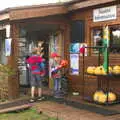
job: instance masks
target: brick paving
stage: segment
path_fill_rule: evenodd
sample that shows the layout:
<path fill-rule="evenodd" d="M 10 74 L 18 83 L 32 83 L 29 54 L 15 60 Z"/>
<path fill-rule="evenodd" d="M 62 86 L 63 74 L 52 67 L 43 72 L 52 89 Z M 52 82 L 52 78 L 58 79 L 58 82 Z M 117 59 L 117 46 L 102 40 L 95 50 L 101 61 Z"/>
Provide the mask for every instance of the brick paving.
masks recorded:
<path fill-rule="evenodd" d="M 41 111 L 45 114 L 49 115 L 47 116 L 55 117 L 61 120 L 120 120 L 120 114 L 116 115 L 109 116 L 105 116 L 98 114 L 85 110 L 83 110 L 71 107 L 64 104 L 61 104 L 49 101 L 43 101 L 45 102 L 34 103 L 34 107 L 36 108 L 38 112 Z"/>

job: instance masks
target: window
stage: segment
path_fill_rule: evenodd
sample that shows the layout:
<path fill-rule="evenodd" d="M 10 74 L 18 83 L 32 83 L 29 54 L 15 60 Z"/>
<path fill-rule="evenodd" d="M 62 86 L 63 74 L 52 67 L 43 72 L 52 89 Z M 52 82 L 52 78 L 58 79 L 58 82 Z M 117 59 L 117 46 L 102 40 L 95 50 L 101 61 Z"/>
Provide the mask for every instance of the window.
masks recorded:
<path fill-rule="evenodd" d="M 84 38 L 85 30 L 85 22 L 82 20 L 78 21 L 73 21 L 71 25 L 71 43 L 84 43 L 84 40 L 85 36 Z"/>
<path fill-rule="evenodd" d="M 109 26 L 110 34 L 110 42 L 109 40 L 110 46 L 110 53 L 115 53 L 113 54 L 117 53 L 115 54 L 120 54 L 120 26 Z M 102 46 L 103 42 L 103 29 L 101 28 L 94 28 L 93 31 L 93 37 L 92 46 Z M 94 49 L 94 53 L 98 53 L 98 50 L 96 49 Z"/>
<path fill-rule="evenodd" d="M 102 46 L 102 29 L 95 29 L 93 32 L 93 46 Z"/>
<path fill-rule="evenodd" d="M 77 21 L 73 21 L 71 24 L 71 37 L 70 52 L 70 74 L 73 75 L 79 75 L 80 71 L 80 67 L 79 58 L 80 60 L 79 56 L 79 52 L 81 43 L 84 43 L 85 41 L 85 21 L 81 20 Z"/>
<path fill-rule="evenodd" d="M 110 30 L 111 35 L 110 33 L 111 37 L 110 35 L 110 48 L 111 46 L 110 51 L 112 53 L 117 53 L 118 54 L 119 53 L 120 55 L 120 30 L 118 26 L 117 28 L 111 27 Z"/>
<path fill-rule="evenodd" d="M 94 29 L 93 30 L 93 45 L 91 45 L 95 47 L 98 46 L 102 46 L 102 40 L 103 36 L 102 32 L 103 34 L 102 29 L 98 28 Z M 95 53 L 98 53 L 98 49 L 93 49 L 94 54 Z"/>

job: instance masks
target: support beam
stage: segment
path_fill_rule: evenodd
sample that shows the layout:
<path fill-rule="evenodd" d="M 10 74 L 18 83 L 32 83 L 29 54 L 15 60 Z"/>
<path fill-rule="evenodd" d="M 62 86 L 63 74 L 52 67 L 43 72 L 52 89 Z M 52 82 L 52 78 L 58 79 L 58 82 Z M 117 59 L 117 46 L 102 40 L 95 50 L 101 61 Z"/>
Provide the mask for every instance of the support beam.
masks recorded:
<path fill-rule="evenodd" d="M 97 5 L 104 4 L 112 2 L 116 2 L 116 0 L 87 0 L 89 1 L 85 1 L 74 4 L 68 7 L 68 11 L 71 11 L 79 9 L 93 6 Z"/>
<path fill-rule="evenodd" d="M 10 13 L 10 20 L 16 20 L 27 19 L 32 18 L 43 17 L 51 15 L 56 15 L 63 14 L 67 13 L 67 8 L 64 6 L 49 6 L 47 7 L 48 6 L 44 7 L 32 8 L 32 7 L 28 9 L 29 8 L 23 9 L 11 10 Z"/>
<path fill-rule="evenodd" d="M 17 98 L 19 95 L 19 75 L 17 62 L 18 50 L 17 44 L 18 42 L 17 43 L 19 36 L 19 25 L 13 24 L 11 26 L 11 31 L 12 45 L 11 44 L 12 49 L 11 52 L 12 52 L 10 57 L 9 58 L 9 64 L 16 70 L 16 74 L 13 76 L 9 78 L 8 83 L 8 93 L 9 91 L 8 95 L 9 99 Z"/>

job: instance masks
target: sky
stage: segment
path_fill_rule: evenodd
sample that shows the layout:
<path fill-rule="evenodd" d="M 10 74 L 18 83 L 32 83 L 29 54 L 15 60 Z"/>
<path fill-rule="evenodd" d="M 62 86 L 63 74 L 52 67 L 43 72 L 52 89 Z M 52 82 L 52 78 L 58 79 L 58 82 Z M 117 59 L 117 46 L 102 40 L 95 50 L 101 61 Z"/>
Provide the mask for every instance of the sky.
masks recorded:
<path fill-rule="evenodd" d="M 60 0 L 3 0 L 0 5 L 0 10 L 4 10 L 6 8 L 19 6 L 30 5 L 36 5 L 41 4 L 54 3 Z"/>

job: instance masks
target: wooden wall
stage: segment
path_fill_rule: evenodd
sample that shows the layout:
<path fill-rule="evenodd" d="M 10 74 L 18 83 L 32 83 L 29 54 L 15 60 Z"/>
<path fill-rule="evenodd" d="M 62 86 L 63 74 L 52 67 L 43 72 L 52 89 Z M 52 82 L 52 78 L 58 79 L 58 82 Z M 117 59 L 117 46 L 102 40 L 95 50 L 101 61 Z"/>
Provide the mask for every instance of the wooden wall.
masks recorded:
<path fill-rule="evenodd" d="M 115 25 L 120 24 L 120 12 L 119 14 L 120 9 L 120 5 L 117 5 L 117 18 L 118 19 L 109 21 L 101 22 L 93 22 L 93 17 L 92 13 L 93 11 L 93 7 L 89 8 L 83 9 L 78 10 L 71 14 L 70 18 L 72 19 L 70 20 L 85 20 L 85 41 L 89 47 L 90 45 L 91 47 L 92 43 L 91 30 L 95 27 L 103 26 L 108 25 Z M 86 96 L 90 96 L 94 93 L 97 88 L 98 83 L 97 78 L 98 77 L 85 75 L 84 79 L 83 81 L 82 71 L 83 73 L 82 65 L 82 61 L 83 63 L 81 56 L 80 58 L 80 74 L 81 75 L 77 76 L 68 75 L 70 83 L 70 88 L 71 86 L 72 91 L 78 91 L 82 94 L 83 90 L 85 95 Z M 86 57 L 85 58 L 85 68 L 87 68 L 87 66 L 97 65 L 98 63 L 98 57 L 92 56 L 88 56 Z M 120 80 L 119 82 L 118 78 L 109 78 L 110 80 L 110 87 L 118 93 L 120 90 L 119 86 L 120 84 Z M 120 56 L 119 54 L 116 58 L 116 55 L 110 55 L 110 65 L 120 65 Z M 94 7 L 94 9 L 97 8 L 105 7 L 105 5 L 98 6 Z M 113 3 L 109 3 L 111 4 L 107 4 L 106 6 L 110 6 L 115 4 Z M 107 78 L 103 78 L 101 79 L 105 79 Z M 90 51 L 87 52 L 90 53 Z M 103 84 L 105 84 L 104 82 Z"/>
<path fill-rule="evenodd" d="M 29 19 L 31 18 L 44 17 L 51 15 L 56 15 L 63 14 L 67 13 L 67 10 L 65 6 L 59 5 L 58 6 L 56 5 L 52 6 L 41 6 L 27 7 L 23 7 L 12 9 L 11 8 L 10 15 L 10 20 L 15 20 L 26 19 L 30 18 Z"/>
<path fill-rule="evenodd" d="M 68 21 L 69 20 L 85 20 L 85 41 L 88 45 L 89 47 L 91 44 L 91 32 L 92 28 L 100 26 L 109 25 L 120 24 L 120 15 L 119 10 L 120 12 L 120 7 L 118 4 L 117 10 L 118 12 L 117 17 L 118 17 L 117 20 L 112 21 L 100 22 L 93 23 L 92 15 L 93 7 L 89 8 L 86 8 L 78 10 L 75 11 L 66 16 L 65 17 L 64 19 L 60 19 L 61 15 L 58 20 L 58 15 L 57 18 L 55 18 L 53 16 L 49 18 L 50 17 L 43 18 L 29 19 L 13 22 L 13 32 L 12 37 L 15 44 L 15 46 L 13 46 L 13 54 L 11 57 L 10 63 L 14 65 L 16 68 L 16 52 L 15 52 L 17 49 L 17 40 L 19 32 L 18 33 L 19 29 L 18 26 L 15 24 L 19 24 L 24 25 L 36 22 L 46 24 L 60 24 L 64 32 L 64 50 L 65 58 L 69 60 L 69 54 L 70 36 L 70 25 Z M 82 95 L 83 93 L 84 92 L 86 96 L 87 95 L 92 94 L 97 88 L 97 77 L 89 76 L 86 75 L 84 81 L 83 78 L 83 67 L 82 62 L 83 64 L 83 59 L 80 55 L 80 62 L 79 60 L 80 66 L 80 75 L 76 76 L 70 75 L 68 74 L 69 81 L 70 85 L 70 89 L 73 91 L 79 91 Z M 13 85 L 9 88 L 10 90 L 10 95 L 17 96 L 19 88 L 19 81 L 14 79 L 13 79 L 11 83 L 9 83 Z M 92 64 L 97 65 L 98 63 L 98 61 L 96 56 L 88 56 L 86 57 L 85 58 L 85 68 L 86 68 Z M 119 59 L 120 57 L 116 58 L 116 56 L 112 57 L 110 57 L 111 63 L 115 64 L 117 60 L 119 64 Z M 114 82 L 114 87 L 115 89 L 119 89 L 118 86 L 118 82 Z M 19 19 L 19 16 L 15 16 L 15 19 L 13 15 L 13 19 L 15 20 Z M 100 6 L 96 6 L 96 8 L 101 7 L 106 6 L 104 5 Z M 21 11 L 17 11 L 18 13 L 17 15 L 21 15 L 20 14 Z M 14 91 L 11 91 L 12 87 L 13 87 L 14 87 Z M 21 19 L 26 19 L 23 17 L 22 15 Z M 12 86 L 14 85 L 15 83 L 16 87 Z M 11 13 L 14 15 L 16 15 L 17 14 Z M 36 17 L 40 16 L 39 15 L 35 16 Z M 31 18 L 31 15 L 28 17 Z M 112 4 L 110 3 L 110 5 L 114 5 Z M 111 85 L 113 84 L 111 83 L 110 83 Z M 88 52 L 90 53 L 89 50 Z M 12 59 L 13 58 L 15 59 Z M 15 91 L 17 92 L 14 92 Z"/>
<path fill-rule="evenodd" d="M 67 41 L 65 40 L 68 40 L 70 35 L 69 34 L 69 23 L 67 18 L 62 15 L 57 15 L 55 16 L 48 16 L 44 18 L 36 18 L 32 19 L 20 20 L 16 21 L 18 20 L 11 21 L 11 29 L 12 45 L 12 54 L 9 59 L 9 64 L 10 64 L 14 67 L 12 68 L 16 68 L 16 70 L 18 70 L 17 60 L 18 58 L 19 53 L 18 50 L 18 45 L 17 45 L 18 43 L 20 31 L 19 31 L 21 27 L 26 27 L 27 25 L 37 23 L 38 25 L 43 24 L 47 25 L 51 24 L 58 25 L 61 31 L 62 29 L 63 33 L 63 36 L 60 37 L 64 40 L 63 46 L 64 44 L 64 47 L 60 49 L 63 50 L 65 49 L 65 56 L 63 57 L 67 58 L 66 55 L 67 54 L 66 51 L 69 51 L 68 47 L 69 45 Z M 8 88 L 9 93 L 7 94 L 9 94 L 9 98 L 15 98 L 19 96 L 19 71 L 17 71 L 16 74 L 15 76 L 11 77 L 8 84 L 9 88 Z M 60 42 L 59 44 L 61 44 Z"/>

